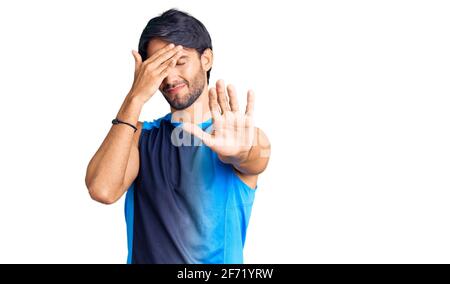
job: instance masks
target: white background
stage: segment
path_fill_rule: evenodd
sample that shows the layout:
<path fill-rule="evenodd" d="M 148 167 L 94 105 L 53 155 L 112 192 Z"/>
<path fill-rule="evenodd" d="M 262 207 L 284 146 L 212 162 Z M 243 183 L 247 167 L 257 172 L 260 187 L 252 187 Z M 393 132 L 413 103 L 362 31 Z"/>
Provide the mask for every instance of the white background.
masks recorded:
<path fill-rule="evenodd" d="M 246 89 L 253 88 L 256 93 L 256 124 L 267 133 L 272 143 L 272 155 L 269 167 L 261 177 L 247 236 L 244 260 L 248 263 L 450 263 L 450 133 L 450 6 L 448 1 L 266 1 L 114 1 L 2 1 L 0 5 L 0 109 L 1 126 L 0 263 L 125 263 L 127 254 L 123 199 L 110 207 L 91 201 L 84 184 L 86 165 L 104 138 L 131 84 L 134 64 L 130 49 L 136 49 L 139 37 L 148 20 L 173 7 L 187 11 L 204 23 L 212 37 L 215 57 L 211 83 L 220 78 L 236 85 L 244 103 Z M 151 120 L 167 113 L 170 108 L 159 93 L 148 102 L 140 120 Z"/>

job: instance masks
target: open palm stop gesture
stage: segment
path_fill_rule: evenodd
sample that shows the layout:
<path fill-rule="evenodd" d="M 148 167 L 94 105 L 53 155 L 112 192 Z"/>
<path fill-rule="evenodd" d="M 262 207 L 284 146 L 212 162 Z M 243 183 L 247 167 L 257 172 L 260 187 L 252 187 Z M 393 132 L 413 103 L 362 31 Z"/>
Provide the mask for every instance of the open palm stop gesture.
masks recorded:
<path fill-rule="evenodd" d="M 204 131 L 197 125 L 190 123 L 183 123 L 182 127 L 186 131 L 194 135 L 203 141 L 203 143 L 209 147 L 218 154 L 219 159 L 226 163 L 237 162 L 245 160 L 248 156 L 253 143 L 255 132 L 253 120 L 254 101 L 255 97 L 253 91 L 249 90 L 247 94 L 247 104 L 245 114 L 239 111 L 236 90 L 232 85 L 227 85 L 226 91 L 224 81 L 218 80 L 215 87 L 209 89 L 209 106 L 212 116 L 213 130 L 211 134 Z"/>

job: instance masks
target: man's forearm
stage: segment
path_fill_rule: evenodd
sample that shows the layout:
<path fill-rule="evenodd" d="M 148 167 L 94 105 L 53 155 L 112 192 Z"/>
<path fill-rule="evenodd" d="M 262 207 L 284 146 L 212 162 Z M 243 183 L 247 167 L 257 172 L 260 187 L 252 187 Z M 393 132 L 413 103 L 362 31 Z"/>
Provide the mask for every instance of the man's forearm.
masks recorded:
<path fill-rule="evenodd" d="M 129 123 L 136 126 L 143 106 L 143 103 L 136 97 L 131 93 L 129 94 L 128 94 L 123 103 L 117 115 L 118 119 Z"/>
<path fill-rule="evenodd" d="M 130 126 L 123 124 L 112 125 L 109 132 L 100 147 L 91 160 L 88 166 L 86 177 L 86 183 L 91 193 L 97 194 L 99 190 L 112 192 L 120 189 L 123 183 L 126 170 L 130 155 L 133 139 L 135 132 Z M 131 96 L 127 96 L 117 115 L 119 119 L 127 122 L 136 125 L 142 108 L 142 104 L 135 100 Z M 101 195 L 105 197 L 104 191 Z M 114 196 L 117 194 L 111 194 Z"/>

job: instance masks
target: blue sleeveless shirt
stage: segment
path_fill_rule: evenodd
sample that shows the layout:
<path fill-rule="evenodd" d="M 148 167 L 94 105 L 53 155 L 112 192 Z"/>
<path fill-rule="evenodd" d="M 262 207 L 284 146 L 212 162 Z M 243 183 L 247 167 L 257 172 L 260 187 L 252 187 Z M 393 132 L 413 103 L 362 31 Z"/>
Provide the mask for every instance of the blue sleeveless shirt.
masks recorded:
<path fill-rule="evenodd" d="M 181 123 L 171 121 L 172 113 L 151 122 L 144 122 L 139 140 L 140 167 L 138 175 L 128 190 L 126 196 L 125 205 L 128 245 L 128 263 L 243 263 L 243 249 L 252 208 L 255 192 L 238 177 L 231 165 L 221 162 L 215 152 L 179 127 Z M 198 125 L 207 132 L 211 132 L 212 124 L 211 119 Z"/>

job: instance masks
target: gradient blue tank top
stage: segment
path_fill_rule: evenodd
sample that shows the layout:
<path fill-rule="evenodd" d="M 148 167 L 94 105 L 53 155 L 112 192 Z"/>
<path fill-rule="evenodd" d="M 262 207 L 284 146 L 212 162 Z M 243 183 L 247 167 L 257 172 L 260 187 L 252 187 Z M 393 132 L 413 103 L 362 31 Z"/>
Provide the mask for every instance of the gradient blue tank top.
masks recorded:
<path fill-rule="evenodd" d="M 125 212 L 128 242 L 128 263 L 243 263 L 243 248 L 255 193 L 255 189 L 250 188 L 237 176 L 231 165 L 223 163 L 218 159 L 217 154 L 194 137 L 181 130 L 180 123 L 171 121 L 171 112 L 165 116 L 151 122 L 144 122 L 139 141 L 140 166 L 138 176 L 127 191 L 125 203 Z M 207 132 L 211 132 L 212 124 L 211 119 L 198 125 Z M 180 141 L 185 141 L 182 146 Z"/>

